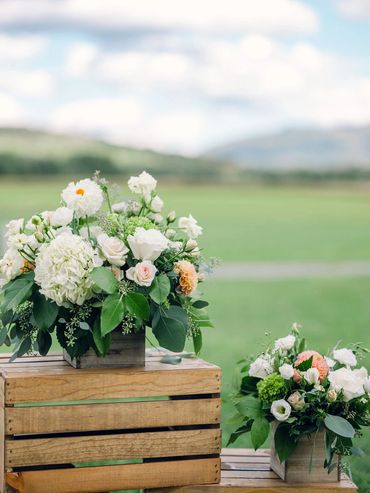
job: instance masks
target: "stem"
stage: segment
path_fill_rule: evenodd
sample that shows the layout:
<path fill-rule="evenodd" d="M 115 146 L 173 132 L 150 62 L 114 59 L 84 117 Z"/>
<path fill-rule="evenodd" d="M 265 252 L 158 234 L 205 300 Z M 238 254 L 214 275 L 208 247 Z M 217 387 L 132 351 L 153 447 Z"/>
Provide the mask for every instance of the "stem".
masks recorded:
<path fill-rule="evenodd" d="M 111 213 L 113 212 L 112 208 L 109 194 L 108 189 L 107 187 L 104 191 L 105 191 L 105 193 L 107 201 L 109 212 Z"/>
<path fill-rule="evenodd" d="M 90 242 L 91 243 L 92 243 L 91 234 L 88 220 L 88 216 L 86 216 L 86 225 L 88 233 L 88 238 Z"/>

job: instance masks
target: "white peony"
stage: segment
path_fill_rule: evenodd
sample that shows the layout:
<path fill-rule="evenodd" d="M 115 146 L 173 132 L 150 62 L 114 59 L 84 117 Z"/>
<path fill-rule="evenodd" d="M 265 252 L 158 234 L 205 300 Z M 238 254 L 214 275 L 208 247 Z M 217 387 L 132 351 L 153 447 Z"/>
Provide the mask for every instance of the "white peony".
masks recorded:
<path fill-rule="evenodd" d="M 293 348 L 296 338 L 292 335 L 288 335 L 288 336 L 276 340 L 274 346 L 274 350 L 276 351 L 285 352 Z"/>
<path fill-rule="evenodd" d="M 152 199 L 150 207 L 153 212 L 156 213 L 160 213 L 164 205 L 164 203 L 162 199 L 157 195 Z"/>
<path fill-rule="evenodd" d="M 5 253 L 4 257 L 0 261 L 0 272 L 1 276 L 5 282 L 8 282 L 16 277 L 22 273 L 22 269 L 24 266 L 25 261 L 20 254 L 15 248 L 9 248 Z"/>
<path fill-rule="evenodd" d="M 286 363 L 279 367 L 279 372 L 282 377 L 287 380 L 291 379 L 293 376 L 295 371 L 292 365 Z"/>
<path fill-rule="evenodd" d="M 126 275 L 127 279 L 134 281 L 137 285 L 149 287 L 152 283 L 154 279 L 157 269 L 151 261 L 146 260 L 136 264 L 136 266 L 131 268 L 127 270 Z"/>
<path fill-rule="evenodd" d="M 169 245 L 169 241 L 160 231 L 153 229 L 144 230 L 144 228 L 138 227 L 133 235 L 128 235 L 128 242 L 131 250 L 135 258 L 139 260 L 148 260 L 155 261 L 163 251 L 167 249 Z"/>
<path fill-rule="evenodd" d="M 106 233 L 100 234 L 97 238 L 97 242 L 100 248 L 103 255 L 110 264 L 114 265 L 119 267 L 124 265 L 126 261 L 127 255 L 129 250 L 123 242 L 119 239 L 114 237 L 109 237 Z"/>
<path fill-rule="evenodd" d="M 68 208 L 74 210 L 76 218 L 79 218 L 92 216 L 98 212 L 103 203 L 103 193 L 99 185 L 98 185 L 93 181 L 89 179 L 83 179 L 76 183 L 72 182 L 64 189 L 61 195 Z"/>
<path fill-rule="evenodd" d="M 302 373 L 303 376 L 307 383 L 312 384 L 310 385 L 318 386 L 320 383 L 320 373 L 318 369 L 316 368 L 309 368 L 308 370 Z"/>
<path fill-rule="evenodd" d="M 328 379 L 331 385 L 332 389 L 339 393 L 341 391 L 343 392 L 344 400 L 347 402 L 355 398 L 359 397 L 363 395 L 365 391 L 364 386 L 364 380 L 362 376 L 347 368 L 343 367 L 339 369 L 331 372 L 329 372 Z"/>
<path fill-rule="evenodd" d="M 73 218 L 73 211 L 70 209 L 66 207 L 60 207 L 53 212 L 50 219 L 50 223 L 52 227 L 63 227 L 67 226 L 72 222 Z"/>
<path fill-rule="evenodd" d="M 347 365 L 350 366 L 356 366 L 357 362 L 357 360 L 355 354 L 350 350 L 346 348 L 341 348 L 343 349 L 338 349 L 333 351 L 333 358 L 341 364 Z"/>
<path fill-rule="evenodd" d="M 256 359 L 250 366 L 249 371 L 249 376 L 253 377 L 262 378 L 262 379 L 273 373 L 273 364 L 272 360 L 269 356 L 265 355 L 266 356 L 261 356 Z"/>
<path fill-rule="evenodd" d="M 6 226 L 6 230 L 5 237 L 9 239 L 11 237 L 17 234 L 21 233 L 24 227 L 24 218 L 19 218 L 21 219 L 17 219 L 9 221 Z"/>
<path fill-rule="evenodd" d="M 273 402 L 270 410 L 274 417 L 279 421 L 285 421 L 290 417 L 291 411 L 292 409 L 290 405 L 286 400 L 282 399 Z"/>
<path fill-rule="evenodd" d="M 191 214 L 187 217 L 180 217 L 178 223 L 179 228 L 186 232 L 190 239 L 195 239 L 202 234 L 203 229 L 202 227 L 198 225 L 197 221 Z"/>
<path fill-rule="evenodd" d="M 144 171 L 139 176 L 135 177 L 131 177 L 128 181 L 128 186 L 131 191 L 136 194 L 142 194 L 146 202 L 149 202 L 151 197 L 151 193 L 156 189 L 157 182 L 151 175 Z"/>
<path fill-rule="evenodd" d="M 95 252 L 91 245 L 79 236 L 67 233 L 63 233 L 48 244 L 41 245 L 40 252 L 36 260 L 35 275 L 35 282 L 41 287 L 40 292 L 48 298 L 53 300 L 60 306 L 68 302 L 81 305 L 93 295 L 92 288 L 93 282 L 90 278 L 90 273 L 97 264 Z"/>

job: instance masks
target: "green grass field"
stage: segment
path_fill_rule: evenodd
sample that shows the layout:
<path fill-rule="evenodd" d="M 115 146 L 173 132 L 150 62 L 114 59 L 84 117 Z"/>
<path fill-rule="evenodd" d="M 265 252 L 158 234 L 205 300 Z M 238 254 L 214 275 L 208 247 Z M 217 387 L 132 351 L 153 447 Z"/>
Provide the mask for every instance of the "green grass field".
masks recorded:
<path fill-rule="evenodd" d="M 323 188 L 312 189 L 300 187 L 278 188 L 169 187 L 159 187 L 159 191 L 169 209 L 176 209 L 179 215 L 192 213 L 205 229 L 202 245 L 209 256 L 217 256 L 226 261 L 322 260 L 330 261 L 370 259 L 370 194 L 367 189 Z M 206 330 L 203 357 L 220 365 L 223 371 L 223 397 L 227 398 L 233 378 L 235 362 L 243 356 L 259 351 L 266 340 L 265 332 L 271 332 L 272 336 L 283 336 L 288 332 L 292 322 L 300 322 L 313 347 L 325 352 L 340 339 L 346 344 L 361 341 L 370 347 L 370 278 L 352 279 L 322 279 L 279 281 L 232 281 L 210 280 L 203 288 L 211 304 L 210 310 L 216 328 Z M 58 196 L 66 182 L 44 181 L 3 181 L 0 185 L 0 224 L 11 218 L 30 215 L 34 212 L 57 207 Z M 352 460 L 354 478 L 361 488 L 361 493 L 370 493 L 369 457 Z M 230 405 L 226 403 L 224 407 L 223 425 L 225 442 L 232 427 L 226 423 L 232 412 Z M 360 443 L 370 456 L 370 432 Z M 247 445 L 249 440 L 241 439 L 237 446 Z M 363 362 L 370 368 L 370 358 Z"/>

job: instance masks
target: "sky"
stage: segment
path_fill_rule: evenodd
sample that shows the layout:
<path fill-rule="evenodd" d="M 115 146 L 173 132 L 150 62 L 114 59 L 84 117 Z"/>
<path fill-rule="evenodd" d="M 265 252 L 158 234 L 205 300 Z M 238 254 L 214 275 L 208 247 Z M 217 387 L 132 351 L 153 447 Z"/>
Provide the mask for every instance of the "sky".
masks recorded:
<path fill-rule="evenodd" d="M 290 128 L 357 126 L 370 124 L 370 0 L 53 0 L 0 0 L 0 126 L 39 128 L 58 132 L 87 135 L 117 144 L 194 155 L 231 141 Z"/>

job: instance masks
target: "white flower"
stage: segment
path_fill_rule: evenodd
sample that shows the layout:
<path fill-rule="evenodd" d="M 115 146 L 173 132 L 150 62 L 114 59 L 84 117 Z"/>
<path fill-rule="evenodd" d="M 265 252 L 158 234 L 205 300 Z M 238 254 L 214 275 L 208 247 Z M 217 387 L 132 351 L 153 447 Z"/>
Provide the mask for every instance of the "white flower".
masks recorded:
<path fill-rule="evenodd" d="M 364 389 L 369 395 L 370 393 L 370 377 L 366 377 L 368 378 L 365 381 L 364 385 Z"/>
<path fill-rule="evenodd" d="M 303 376 L 307 383 L 312 384 L 310 385 L 318 386 L 320 383 L 320 373 L 318 369 L 316 368 L 309 368 L 308 370 L 302 373 Z"/>
<path fill-rule="evenodd" d="M 295 343 L 296 338 L 292 335 L 288 335 L 288 336 L 276 340 L 274 346 L 274 350 L 284 352 L 289 350 L 292 349 Z"/>
<path fill-rule="evenodd" d="M 249 372 L 249 376 L 260 378 L 264 378 L 273 373 L 273 367 L 272 360 L 269 356 L 265 355 L 257 358 L 250 366 Z"/>
<path fill-rule="evenodd" d="M 179 220 L 178 224 L 180 229 L 184 230 L 191 239 L 195 239 L 202 234 L 203 228 L 198 225 L 197 221 L 191 214 L 187 217 L 180 217 Z"/>
<path fill-rule="evenodd" d="M 361 367 L 361 368 L 353 370 L 353 374 L 360 378 L 365 382 L 368 376 L 368 371 L 365 367 Z"/>
<path fill-rule="evenodd" d="M 116 203 L 112 205 L 112 208 L 113 212 L 118 213 L 127 212 L 128 207 L 128 203 L 125 201 L 117 203 Z"/>
<path fill-rule="evenodd" d="M 286 363 L 279 367 L 279 372 L 282 377 L 287 380 L 291 379 L 293 377 L 294 373 L 294 369 L 292 365 Z"/>
<path fill-rule="evenodd" d="M 163 220 L 163 216 L 159 213 L 151 213 L 147 216 L 156 223 L 161 223 Z"/>
<path fill-rule="evenodd" d="M 101 234 L 97 237 L 97 241 L 103 255 L 110 264 L 114 265 L 119 267 L 124 265 L 126 261 L 127 255 L 129 250 L 123 242 L 119 239 L 114 237 L 110 237 L 106 233 Z"/>
<path fill-rule="evenodd" d="M 334 367 L 336 363 L 332 358 L 325 356 L 324 358 L 326 362 L 327 363 L 329 368 L 333 368 Z"/>
<path fill-rule="evenodd" d="M 164 204 L 163 200 L 157 195 L 152 199 L 150 207 L 153 212 L 156 213 L 157 213 L 161 212 L 162 208 L 163 208 Z"/>
<path fill-rule="evenodd" d="M 9 248 L 13 248 L 19 251 L 24 249 L 27 245 L 30 245 L 35 243 L 35 237 L 32 235 L 27 235 L 23 233 L 18 233 L 8 238 L 8 240 L 7 244 Z"/>
<path fill-rule="evenodd" d="M 171 228 L 170 228 L 166 230 L 165 235 L 167 238 L 171 239 L 175 237 L 176 235 L 176 230 L 175 230 Z"/>
<path fill-rule="evenodd" d="M 120 268 L 113 265 L 111 266 L 111 270 L 113 274 L 118 281 L 121 281 L 123 279 L 124 275 L 124 273 Z"/>
<path fill-rule="evenodd" d="M 135 258 L 139 260 L 148 260 L 155 261 L 159 257 L 162 252 L 168 248 L 169 241 L 160 231 L 153 229 L 144 230 L 144 228 L 138 227 L 133 235 L 128 235 L 128 243 Z"/>
<path fill-rule="evenodd" d="M 273 402 L 271 406 L 271 412 L 275 418 L 279 421 L 285 421 L 289 418 L 291 413 L 291 409 L 292 409 L 290 405 L 286 400 L 282 399 Z"/>
<path fill-rule="evenodd" d="M 104 234 L 104 230 L 99 226 L 94 225 L 89 227 L 89 230 L 86 226 L 82 227 L 79 231 L 80 236 L 87 240 L 89 239 L 89 231 L 90 229 L 90 237 L 97 239 L 99 235 Z"/>
<path fill-rule="evenodd" d="M 16 277 L 21 274 L 21 270 L 24 266 L 24 260 L 19 253 L 15 248 L 9 248 L 5 253 L 4 257 L 0 261 L 0 273 L 6 282 L 8 282 Z"/>
<path fill-rule="evenodd" d="M 75 216 L 78 218 L 89 216 L 93 216 L 101 207 L 103 203 L 103 194 L 100 186 L 90 179 L 84 179 L 75 183 L 71 182 L 63 191 L 61 196 L 67 207 L 75 212 Z"/>
<path fill-rule="evenodd" d="M 197 241 L 193 239 L 189 239 L 186 244 L 185 248 L 187 252 L 191 252 L 192 251 L 198 247 L 198 245 Z M 198 249 L 199 251 L 199 248 Z"/>
<path fill-rule="evenodd" d="M 364 387 L 364 382 L 363 377 L 357 374 L 350 369 L 343 367 L 337 370 L 336 370 L 329 373 L 328 378 L 332 389 L 339 393 L 341 391 L 343 392 L 344 400 L 347 402 L 355 398 L 362 396 L 365 392 Z"/>
<path fill-rule="evenodd" d="M 89 275 L 96 265 L 96 255 L 91 245 L 79 236 L 67 233 L 63 233 L 49 243 L 41 246 L 39 255 L 36 260 L 35 275 L 35 282 L 41 287 L 40 292 L 48 298 L 53 300 L 60 306 L 68 302 L 81 305 L 93 295 L 92 289 L 93 283 Z"/>
<path fill-rule="evenodd" d="M 305 405 L 305 401 L 303 396 L 297 391 L 293 393 L 292 393 L 288 399 L 289 404 L 293 407 L 294 410 L 299 411 L 303 409 Z"/>
<path fill-rule="evenodd" d="M 170 241 L 169 243 L 169 247 L 177 251 L 181 251 L 183 246 L 182 242 L 180 241 Z"/>
<path fill-rule="evenodd" d="M 173 211 L 170 211 L 167 215 L 167 219 L 168 223 L 171 223 L 175 221 L 176 217 L 176 212 L 172 210 Z"/>
<path fill-rule="evenodd" d="M 337 399 L 337 392 L 333 389 L 332 388 L 327 391 L 327 395 L 326 398 L 329 403 L 332 403 L 336 401 Z"/>
<path fill-rule="evenodd" d="M 146 260 L 141 262 L 137 263 L 135 267 L 132 267 L 126 271 L 126 276 L 128 279 L 133 281 L 137 284 L 141 286 L 147 286 L 147 287 L 151 285 L 154 279 L 157 269 L 151 261 Z"/>
<path fill-rule="evenodd" d="M 50 222 L 51 226 L 56 227 L 63 227 L 68 225 L 72 222 L 73 216 L 73 211 L 70 209 L 66 207 L 60 207 L 53 212 L 51 216 Z"/>
<path fill-rule="evenodd" d="M 128 181 L 128 186 L 131 191 L 136 194 L 142 194 L 146 202 L 149 202 L 151 197 L 151 193 L 156 189 L 157 182 L 151 175 L 144 171 L 139 176 L 135 177 L 131 177 Z"/>
<path fill-rule="evenodd" d="M 21 218 L 19 219 L 11 220 L 11 221 L 7 223 L 5 237 L 9 238 L 17 234 L 21 233 L 24 227 L 24 220 L 25 219 Z"/>
<path fill-rule="evenodd" d="M 333 353 L 333 358 L 340 363 L 345 365 L 352 366 L 356 366 L 357 362 L 357 360 L 355 354 L 350 350 L 346 348 L 341 348 L 343 349 L 334 350 Z"/>

